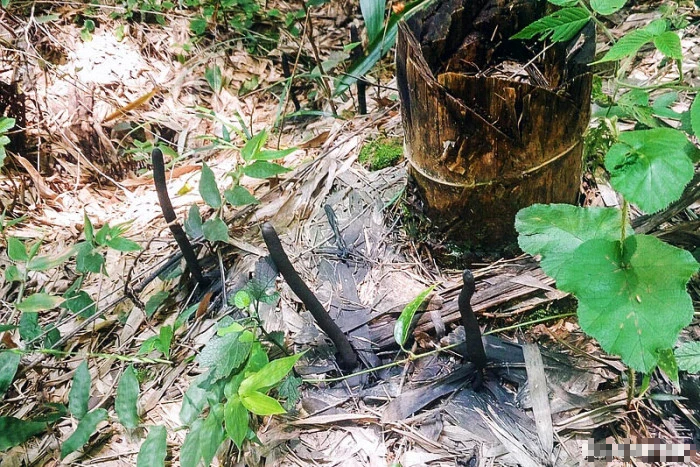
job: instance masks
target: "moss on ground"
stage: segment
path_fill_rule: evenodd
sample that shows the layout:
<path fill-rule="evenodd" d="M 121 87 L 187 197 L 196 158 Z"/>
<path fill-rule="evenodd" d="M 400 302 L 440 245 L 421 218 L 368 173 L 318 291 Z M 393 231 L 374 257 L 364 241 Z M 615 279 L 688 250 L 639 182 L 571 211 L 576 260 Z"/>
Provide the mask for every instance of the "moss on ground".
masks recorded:
<path fill-rule="evenodd" d="M 397 164 L 402 159 L 403 153 L 403 148 L 402 141 L 398 138 L 380 137 L 364 145 L 361 150 L 358 158 L 360 163 L 367 167 L 372 171 L 380 170 Z"/>

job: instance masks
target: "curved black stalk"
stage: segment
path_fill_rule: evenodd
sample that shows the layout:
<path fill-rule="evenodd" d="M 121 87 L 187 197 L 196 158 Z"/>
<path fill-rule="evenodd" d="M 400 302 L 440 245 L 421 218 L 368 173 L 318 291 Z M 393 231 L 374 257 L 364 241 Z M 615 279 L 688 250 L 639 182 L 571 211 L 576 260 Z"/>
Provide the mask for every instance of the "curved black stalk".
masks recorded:
<path fill-rule="evenodd" d="M 324 331 L 333 342 L 338 352 L 338 363 L 341 369 L 348 371 L 353 369 L 357 364 L 357 355 L 345 335 L 329 315 L 323 306 L 301 278 L 289 260 L 282 246 L 274 227 L 267 222 L 262 225 L 262 235 L 270 253 L 270 257 L 277 268 L 292 290 L 311 313 L 319 327 Z"/>
<path fill-rule="evenodd" d="M 204 290 L 209 283 L 204 277 L 196 254 L 183 229 L 176 221 L 177 218 L 168 195 L 165 177 L 165 169 L 162 151 L 158 148 L 154 148 L 152 152 L 153 176 L 156 189 L 159 201 L 163 215 L 182 253 L 188 268 L 200 287 Z"/>
<path fill-rule="evenodd" d="M 477 368 L 477 381 L 475 381 L 475 387 L 481 386 L 481 376 L 486 365 L 487 359 L 484 348 L 480 328 L 471 306 L 470 301 L 475 291 L 475 281 L 473 275 L 470 270 L 466 269 L 463 273 L 463 280 L 464 284 L 458 299 L 458 304 L 465 332 L 466 356 Z"/>

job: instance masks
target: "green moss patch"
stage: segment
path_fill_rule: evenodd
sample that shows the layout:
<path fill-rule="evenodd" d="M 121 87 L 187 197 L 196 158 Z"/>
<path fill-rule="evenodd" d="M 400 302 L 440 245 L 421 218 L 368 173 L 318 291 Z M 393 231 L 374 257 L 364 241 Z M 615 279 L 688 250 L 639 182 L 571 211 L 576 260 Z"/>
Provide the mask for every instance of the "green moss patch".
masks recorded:
<path fill-rule="evenodd" d="M 401 139 L 397 138 L 380 137 L 364 145 L 361 150 L 359 156 L 359 162 L 372 171 L 380 170 L 397 164 L 403 158 L 403 147 Z"/>

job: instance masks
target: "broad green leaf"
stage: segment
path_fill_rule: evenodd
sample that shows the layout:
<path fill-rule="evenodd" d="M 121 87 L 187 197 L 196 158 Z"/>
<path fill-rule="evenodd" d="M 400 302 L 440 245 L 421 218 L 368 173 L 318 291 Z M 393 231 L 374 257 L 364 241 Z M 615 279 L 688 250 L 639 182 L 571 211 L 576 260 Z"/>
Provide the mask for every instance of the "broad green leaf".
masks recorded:
<path fill-rule="evenodd" d="M 591 8 L 597 13 L 601 15 L 610 15 L 620 10 L 625 4 L 627 0 L 591 0 L 590 3 Z"/>
<path fill-rule="evenodd" d="M 183 397 L 183 400 L 179 416 L 182 423 L 190 427 L 207 405 L 207 389 L 211 375 L 209 373 L 205 373 L 196 378 L 190 385 Z"/>
<path fill-rule="evenodd" d="M 101 407 L 86 414 L 80 421 L 75 431 L 68 439 L 64 441 L 61 447 L 61 459 L 65 458 L 68 455 L 85 445 L 96 431 L 97 425 L 102 421 L 107 420 L 107 411 Z"/>
<path fill-rule="evenodd" d="M 60 254 L 56 256 L 41 256 L 32 258 L 27 265 L 27 270 L 38 271 L 45 271 L 59 266 L 65 262 L 81 250 L 81 248 L 87 248 L 92 249 L 91 245 L 84 242 L 81 242 L 68 248 Z M 87 244 L 87 247 L 82 246 Z"/>
<path fill-rule="evenodd" d="M 213 373 L 216 378 L 223 378 L 229 376 L 232 371 L 240 366 L 248 358 L 252 343 L 243 341 L 240 338 L 243 333 L 231 333 L 221 337 L 215 336 L 204 347 L 196 359 L 200 366 L 212 369 Z"/>
<path fill-rule="evenodd" d="M 18 326 L 16 325 L 4 324 L 0 324 L 0 332 L 3 332 L 13 330 L 18 328 Z"/>
<path fill-rule="evenodd" d="M 654 237 L 643 235 L 633 235 L 626 239 L 622 249 L 620 242 L 599 239 L 589 240 L 575 249 L 572 259 L 563 265 L 557 279 L 557 288 L 573 293 L 579 301 L 578 311 L 579 323 L 584 332 L 595 338 L 607 352 L 622 357 L 623 362 L 635 370 L 648 373 L 657 365 L 659 351 L 673 346 L 681 329 L 691 322 L 693 314 L 692 301 L 686 290 L 688 279 L 698 270 L 698 264 L 689 252 L 671 246 Z"/>
<path fill-rule="evenodd" d="M 611 176 L 610 180 L 613 187 L 645 212 L 652 213 L 661 210 L 680 197 L 684 188 L 695 174 L 691 158 L 695 149 L 683 132 L 669 128 L 654 128 L 656 129 L 622 132 L 619 137 L 620 142 L 613 145 L 608 152 L 605 159 L 605 166 Z"/>
<path fill-rule="evenodd" d="M 234 305 L 238 308 L 242 310 L 247 310 L 251 303 L 251 298 L 248 292 L 244 290 L 239 290 L 234 296 Z"/>
<path fill-rule="evenodd" d="M 61 307 L 65 308 L 85 319 L 94 315 L 97 310 L 96 304 L 87 292 L 80 290 L 79 292 L 71 297 L 66 299 L 61 305 Z"/>
<path fill-rule="evenodd" d="M 262 150 L 258 152 L 258 153 L 254 155 L 254 160 L 274 160 L 283 158 L 297 150 L 298 149 L 294 147 L 290 148 L 281 150 Z"/>
<path fill-rule="evenodd" d="M 220 218 L 216 217 L 208 220 L 203 224 L 202 228 L 204 236 L 208 241 L 213 242 L 219 241 L 223 242 L 227 242 L 229 240 L 228 233 L 228 228 L 226 224 Z"/>
<path fill-rule="evenodd" d="M 189 210 L 188 215 L 184 223 L 184 229 L 189 236 L 193 239 L 200 238 L 203 234 L 202 227 L 203 223 L 199 209 L 197 205 L 192 205 Z"/>
<path fill-rule="evenodd" d="M 102 272 L 105 261 L 104 257 L 89 243 L 81 243 L 77 249 L 76 264 L 78 271 L 85 273 L 89 272 L 98 273 Z"/>
<path fill-rule="evenodd" d="M 262 416 L 280 414 L 286 412 L 279 402 L 275 399 L 260 392 L 254 391 L 241 395 L 241 401 L 244 407 L 254 414 Z"/>
<path fill-rule="evenodd" d="M 593 63 L 600 63 L 617 60 L 634 55 L 638 52 L 641 47 L 654 40 L 654 35 L 645 29 L 638 29 L 629 32 L 619 39 L 608 51 L 603 58 Z"/>
<path fill-rule="evenodd" d="M 257 154 L 261 151 L 267 140 L 268 136 L 267 130 L 263 130 L 248 140 L 244 146 L 241 150 L 241 158 L 246 162 L 250 162 L 256 159 Z"/>
<path fill-rule="evenodd" d="M 369 42 L 375 41 L 383 32 L 384 14 L 386 5 L 385 0 L 360 0 L 360 6 L 361 12 L 366 28 Z"/>
<path fill-rule="evenodd" d="M 133 364 L 126 368 L 121 377 L 117 388 L 117 392 L 115 400 L 115 410 L 121 424 L 128 429 L 133 430 L 138 426 L 139 420 L 137 404 L 139 393 L 139 384 Z"/>
<path fill-rule="evenodd" d="M 8 237 L 7 242 L 7 252 L 10 259 L 16 262 L 24 262 L 29 260 L 29 257 L 26 248 L 25 244 L 18 239 L 14 237 Z"/>
<path fill-rule="evenodd" d="M 225 438 L 223 426 L 223 406 L 219 404 L 213 407 L 202 425 L 200 432 L 200 450 L 205 465 L 210 465 L 219 447 Z"/>
<path fill-rule="evenodd" d="M 410 333 L 410 329 L 414 319 L 415 314 L 426 298 L 434 289 L 437 285 L 435 284 L 422 291 L 418 296 L 405 306 L 395 324 L 393 333 L 395 341 L 397 342 L 402 349 Z"/>
<path fill-rule="evenodd" d="M 294 407 L 301 396 L 300 388 L 302 383 L 302 379 L 291 374 L 286 378 L 284 379 L 277 389 L 280 398 L 285 398 L 284 407 L 288 411 L 294 408 Z"/>
<path fill-rule="evenodd" d="M 88 243 L 93 243 L 94 239 L 94 227 L 85 210 L 84 211 L 84 230 L 85 238 Z"/>
<path fill-rule="evenodd" d="M 700 373 L 700 341 L 690 341 L 683 344 L 675 350 L 675 354 L 679 369 L 695 374 Z"/>
<path fill-rule="evenodd" d="M 88 406 L 91 382 L 91 378 L 87 363 L 84 359 L 76 369 L 72 381 L 71 389 L 69 395 L 69 411 L 78 420 L 82 419 L 88 411 Z"/>
<path fill-rule="evenodd" d="M 668 27 L 668 22 L 664 19 L 658 19 L 651 22 L 646 26 L 643 29 L 651 34 L 655 37 L 660 35 L 666 31 Z"/>
<path fill-rule="evenodd" d="M 683 56 L 680 39 L 676 32 L 672 31 L 668 31 L 662 33 L 654 38 L 653 42 L 657 49 L 664 55 L 675 60 L 681 60 Z"/>
<path fill-rule="evenodd" d="M 158 338 L 155 343 L 155 348 L 161 352 L 166 359 L 170 359 L 170 348 L 172 341 L 174 333 L 172 326 L 168 325 L 163 325 L 160 329 Z"/>
<path fill-rule="evenodd" d="M 38 319 L 38 312 L 25 312 L 21 315 L 19 327 L 20 336 L 23 341 L 27 342 L 31 341 L 37 337 L 42 334 L 42 328 L 39 324 Z"/>
<path fill-rule="evenodd" d="M 518 33 L 514 35 L 511 39 L 530 39 L 538 35 L 541 41 L 551 35 L 552 42 L 563 42 L 571 39 L 590 21 L 590 15 L 584 8 L 576 7 L 571 7 L 558 10 L 549 15 L 534 22 L 527 26 Z"/>
<path fill-rule="evenodd" d="M 200 443 L 201 429 L 205 419 L 196 419 L 187 434 L 180 450 L 180 467 L 198 467 L 202 456 Z"/>
<path fill-rule="evenodd" d="M 247 394 L 262 389 L 271 387 L 283 379 L 291 370 L 302 354 L 298 354 L 275 360 L 267 364 L 257 372 L 245 379 L 241 384 L 239 390 L 239 394 Z"/>
<path fill-rule="evenodd" d="M 167 432 L 165 427 L 161 426 L 153 426 L 149 428 L 149 432 L 139 451 L 137 458 L 137 467 L 161 467 L 165 465 L 165 460 L 167 453 Z"/>
<path fill-rule="evenodd" d="M 35 312 L 49 310 L 55 308 L 65 301 L 62 297 L 54 296 L 43 292 L 41 293 L 36 293 L 29 296 L 17 304 L 17 309 L 23 312 Z"/>
<path fill-rule="evenodd" d="M 233 397 L 227 401 L 224 411 L 224 417 L 226 432 L 229 438 L 235 443 L 236 447 L 240 450 L 247 434 L 249 429 L 249 412 L 242 404 L 238 397 Z"/>
<path fill-rule="evenodd" d="M 24 276 L 16 265 L 10 263 L 5 269 L 4 277 L 6 282 L 10 283 L 11 282 L 21 282 L 25 281 Z"/>
<path fill-rule="evenodd" d="M 583 242 L 596 238 L 601 239 L 614 240 L 619 239 L 622 226 L 622 220 L 621 211 L 617 209 L 596 207 L 584 208 L 566 204 L 536 204 L 520 210 L 516 216 L 515 227 L 519 234 L 518 241 L 520 248 L 531 255 L 542 255 L 541 268 L 551 277 L 558 280 L 561 267 L 572 259 L 573 253 Z M 633 234 L 632 229 L 628 225 L 627 230 L 628 235 Z"/>
<path fill-rule="evenodd" d="M 218 65 L 214 65 L 214 66 L 206 68 L 205 73 L 205 78 L 207 82 L 210 86 L 213 91 L 217 94 L 221 91 L 222 87 L 222 75 L 220 67 Z"/>
<path fill-rule="evenodd" d="M 291 170 L 278 164 L 265 161 L 260 161 L 258 160 L 249 165 L 245 166 L 243 169 L 243 173 L 248 176 L 253 178 L 264 179 L 276 176 L 290 171 Z"/>
<path fill-rule="evenodd" d="M 140 251 L 142 249 L 139 244 L 131 240 L 118 236 L 119 237 L 112 238 L 107 241 L 107 246 L 115 250 L 122 252 Z"/>
<path fill-rule="evenodd" d="M 108 223 L 106 223 L 99 229 L 95 236 L 95 242 L 97 245 L 104 246 L 106 243 L 108 236 L 110 235 L 111 229 Z"/>
<path fill-rule="evenodd" d="M 697 93 L 692 103 L 690 110 L 690 117 L 692 130 L 695 135 L 700 135 L 700 93 Z"/>
<path fill-rule="evenodd" d="M 672 348 L 660 350 L 657 352 L 658 356 L 658 366 L 669 378 L 677 387 L 679 385 L 678 366 L 675 356 Z"/>
<path fill-rule="evenodd" d="M 14 118 L 4 117 L 0 117 L 0 133 L 5 133 L 10 130 L 15 126 L 16 121 Z"/>
<path fill-rule="evenodd" d="M 207 205 L 217 210 L 222 205 L 221 196 L 217 184 L 215 176 L 213 172 L 206 163 L 203 162 L 199 187 L 199 193 Z"/>
<path fill-rule="evenodd" d="M 146 316 L 150 318 L 165 301 L 169 296 L 169 292 L 165 291 L 159 291 L 149 297 L 145 305 L 145 310 Z"/>
<path fill-rule="evenodd" d="M 253 204 L 260 204 L 259 200 L 254 197 L 247 189 L 239 185 L 235 185 L 231 188 L 224 191 L 224 196 L 228 203 L 235 207 Z"/>
<path fill-rule="evenodd" d="M 46 430 L 47 426 L 46 422 L 40 422 L 28 420 L 24 420 L 13 417 L 0 416 L 0 452 L 4 451 L 12 447 L 20 445 L 32 437 Z"/>
<path fill-rule="evenodd" d="M 19 365 L 21 357 L 20 354 L 10 351 L 0 351 L 0 396 L 4 395 L 10 386 L 13 380 Z"/>

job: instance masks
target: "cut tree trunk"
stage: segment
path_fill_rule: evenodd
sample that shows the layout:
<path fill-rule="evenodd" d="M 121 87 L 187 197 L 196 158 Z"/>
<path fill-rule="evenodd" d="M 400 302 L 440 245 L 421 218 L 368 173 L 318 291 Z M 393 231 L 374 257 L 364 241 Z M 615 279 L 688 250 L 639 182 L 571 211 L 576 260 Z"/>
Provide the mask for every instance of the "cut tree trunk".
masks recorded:
<path fill-rule="evenodd" d="M 447 243 L 489 255 L 513 251 L 516 238 L 514 218 L 518 210 L 535 203 L 576 202 L 579 191 L 583 142 L 582 137 L 590 118 L 591 77 L 586 64 L 592 61 L 595 49 L 593 24 L 589 25 L 569 43 L 543 45 L 508 38 L 545 13 L 545 2 L 530 0 L 448 0 L 435 2 L 399 25 L 397 49 L 397 79 L 401 103 L 411 190 L 421 202 L 422 213 L 430 220 L 430 230 Z"/>

